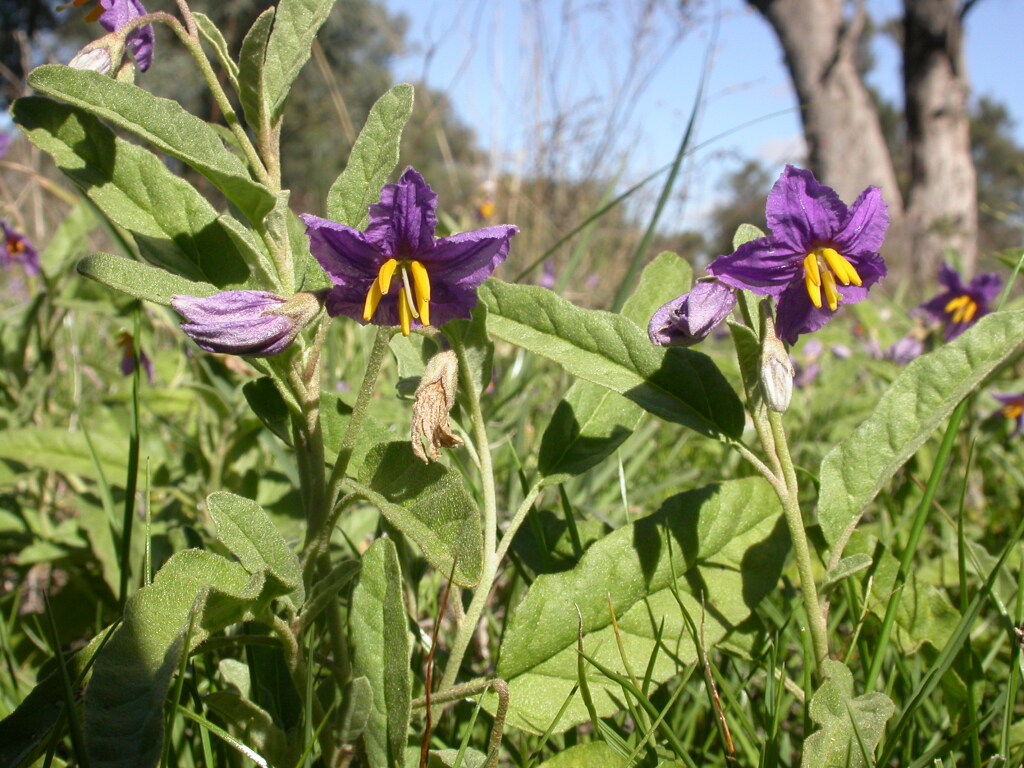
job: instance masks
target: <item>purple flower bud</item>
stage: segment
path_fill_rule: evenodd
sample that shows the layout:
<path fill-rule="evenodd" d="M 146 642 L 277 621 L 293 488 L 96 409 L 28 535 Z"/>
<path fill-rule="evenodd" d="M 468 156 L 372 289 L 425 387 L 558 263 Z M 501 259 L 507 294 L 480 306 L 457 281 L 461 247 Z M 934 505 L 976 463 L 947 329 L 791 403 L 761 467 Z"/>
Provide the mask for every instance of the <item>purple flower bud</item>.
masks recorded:
<path fill-rule="evenodd" d="M 171 306 L 187 321 L 180 328 L 203 349 L 210 352 L 257 357 L 269 357 L 281 353 L 292 343 L 299 332 L 320 312 L 321 299 L 312 293 L 300 293 L 287 300 L 274 294 L 263 291 L 228 291 L 206 298 L 179 296 L 172 297 Z"/>
<path fill-rule="evenodd" d="M 107 48 L 107 57 L 103 56 L 101 47 L 87 46 L 72 61 L 71 65 L 79 69 L 89 69 L 105 73 L 113 67 L 115 62 L 119 63 L 125 46 L 131 50 L 133 58 L 141 71 L 146 71 L 151 64 L 153 55 L 155 36 L 152 23 L 129 30 L 120 40 L 116 51 L 110 48 L 111 43 L 105 43 L 103 47 Z M 147 15 L 147 11 L 139 0 L 100 0 L 85 19 L 89 21 L 98 21 L 108 33 L 117 34 L 127 25 L 137 19 Z M 74 0 L 68 5 L 81 6 L 89 4 L 93 0 Z"/>
<path fill-rule="evenodd" d="M 649 324 L 648 331 L 651 342 L 659 346 L 691 346 L 703 340 L 730 314 L 737 302 L 732 289 L 716 281 L 703 281 L 697 283 L 690 292 L 666 304 L 655 313 Z"/>

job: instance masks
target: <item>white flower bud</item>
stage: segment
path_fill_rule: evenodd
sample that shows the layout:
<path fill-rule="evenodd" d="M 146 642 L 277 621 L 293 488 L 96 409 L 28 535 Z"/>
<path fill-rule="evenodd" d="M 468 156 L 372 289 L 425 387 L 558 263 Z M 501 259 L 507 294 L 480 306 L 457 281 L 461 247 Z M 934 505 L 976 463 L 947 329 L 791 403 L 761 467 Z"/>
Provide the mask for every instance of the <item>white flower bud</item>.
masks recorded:
<path fill-rule="evenodd" d="M 774 323 L 768 316 L 765 320 L 765 336 L 762 346 L 760 374 L 760 380 L 762 392 L 766 406 L 774 412 L 783 413 L 789 408 L 792 396 L 795 371 L 791 358 L 782 341 L 775 334 Z"/>

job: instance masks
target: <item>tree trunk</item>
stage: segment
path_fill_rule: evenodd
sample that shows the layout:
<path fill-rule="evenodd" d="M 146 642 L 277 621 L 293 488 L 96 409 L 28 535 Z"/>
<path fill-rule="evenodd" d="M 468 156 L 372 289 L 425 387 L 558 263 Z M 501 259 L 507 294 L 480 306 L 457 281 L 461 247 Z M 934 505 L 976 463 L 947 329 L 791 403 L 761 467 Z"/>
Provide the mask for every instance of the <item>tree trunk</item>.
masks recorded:
<path fill-rule="evenodd" d="M 961 267 L 969 274 L 973 271 L 977 245 L 977 204 L 976 173 L 971 153 L 967 99 L 969 90 L 962 49 L 962 17 L 959 0 L 904 0 L 903 68 L 911 178 L 907 204 L 908 225 L 913 234 L 915 265 L 927 274 L 934 273 L 948 249 L 958 254 Z"/>
<path fill-rule="evenodd" d="M 786 63 L 800 103 L 804 135 L 810 150 L 809 164 L 819 180 L 835 188 L 844 201 L 850 204 L 865 187 L 873 185 L 881 188 L 893 219 L 901 218 L 903 206 L 890 153 L 886 145 L 876 109 L 856 67 L 856 51 L 862 25 L 862 7 L 849 22 L 844 20 L 844 0 L 747 0 L 772 26 L 783 48 Z"/>

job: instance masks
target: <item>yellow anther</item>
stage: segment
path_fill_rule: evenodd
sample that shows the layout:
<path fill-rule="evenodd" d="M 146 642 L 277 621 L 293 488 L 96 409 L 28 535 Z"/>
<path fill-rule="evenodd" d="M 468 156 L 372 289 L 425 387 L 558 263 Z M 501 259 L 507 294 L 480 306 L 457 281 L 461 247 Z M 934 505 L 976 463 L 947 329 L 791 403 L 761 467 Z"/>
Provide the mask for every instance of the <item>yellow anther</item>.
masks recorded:
<path fill-rule="evenodd" d="M 805 274 L 805 279 L 816 287 L 821 285 L 821 279 L 817 256 L 814 252 L 806 256 L 803 263 Z"/>
<path fill-rule="evenodd" d="M 390 259 L 382 265 L 379 271 L 377 281 L 382 295 L 389 293 L 391 281 L 398 265 L 397 259 Z"/>
<path fill-rule="evenodd" d="M 420 316 L 421 323 L 425 326 L 429 326 L 429 302 L 431 298 L 431 288 L 428 274 L 426 269 L 419 261 L 412 261 L 410 264 L 410 270 L 415 290 L 416 302 L 416 308 Z"/>
<path fill-rule="evenodd" d="M 837 310 L 841 296 L 837 290 L 835 278 L 830 271 L 826 270 L 822 272 L 822 279 L 825 297 L 830 310 L 835 311 Z"/>
<path fill-rule="evenodd" d="M 812 303 L 816 308 L 820 309 L 822 305 L 821 286 L 813 283 L 811 275 L 805 271 L 805 284 L 809 296 Z"/>
<path fill-rule="evenodd" d="M 403 336 L 409 336 L 411 331 L 412 309 L 406 291 L 400 291 L 398 299 L 398 312 L 400 325 Z"/>
<path fill-rule="evenodd" d="M 86 22 L 95 22 L 103 15 L 104 9 L 99 3 L 86 17 Z"/>
<path fill-rule="evenodd" d="M 862 286 L 862 280 L 853 265 L 844 257 L 832 248 L 823 248 L 818 251 L 825 260 L 829 267 L 838 279 L 844 285 L 849 285 Z"/>
<path fill-rule="evenodd" d="M 363 321 L 367 323 L 371 321 L 383 297 L 383 294 L 380 288 L 379 280 L 374 280 L 367 294 L 364 305 L 363 316 Z"/>
<path fill-rule="evenodd" d="M 964 308 L 962 313 L 963 317 L 959 322 L 970 323 L 972 322 L 978 309 L 977 303 L 971 300 Z"/>
<path fill-rule="evenodd" d="M 1016 419 L 1021 417 L 1022 413 L 1024 413 L 1024 406 L 1018 403 L 1011 403 L 1004 406 L 1002 410 L 1003 415 L 1008 419 Z"/>
<path fill-rule="evenodd" d="M 970 297 L 966 295 L 962 295 L 949 301 L 944 308 L 945 312 L 951 314 L 956 310 L 961 308 L 971 301 Z"/>

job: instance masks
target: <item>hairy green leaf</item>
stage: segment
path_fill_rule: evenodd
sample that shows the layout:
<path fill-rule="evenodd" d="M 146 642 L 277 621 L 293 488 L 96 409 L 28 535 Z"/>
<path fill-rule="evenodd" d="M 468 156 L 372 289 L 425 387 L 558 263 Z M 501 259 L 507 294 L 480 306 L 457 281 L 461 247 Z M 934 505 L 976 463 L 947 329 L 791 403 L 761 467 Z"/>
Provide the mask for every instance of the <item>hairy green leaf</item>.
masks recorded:
<path fill-rule="evenodd" d="M 56 163 L 111 220 L 133 234 L 143 257 L 154 265 L 192 280 L 211 283 L 221 288 L 248 286 L 249 267 L 219 222 L 217 212 L 190 184 L 172 174 L 155 155 L 143 148 L 119 139 L 96 118 L 77 109 L 40 97 L 28 97 L 17 101 L 13 110 L 17 122 L 23 127 L 34 144 L 51 155 Z"/>
<path fill-rule="evenodd" d="M 556 408 L 542 438 L 538 467 L 547 484 L 556 484 L 588 470 L 612 454 L 634 431 L 643 413 L 639 406 L 610 390 L 588 381 L 575 381 Z M 692 271 L 687 263 L 673 253 L 662 253 L 645 268 L 635 292 L 623 305 L 622 315 L 643 327 L 659 307 L 687 291 L 692 279 Z"/>
<path fill-rule="evenodd" d="M 615 314 L 578 308 L 551 292 L 538 287 L 511 285 L 490 278 L 479 290 L 480 299 L 488 305 L 488 326 L 493 335 L 558 363 L 570 373 L 616 392 L 663 419 L 689 427 L 702 434 L 719 439 L 739 437 L 744 423 L 744 411 L 737 395 L 709 357 L 691 350 L 655 348 L 641 329 L 628 319 Z"/>
<path fill-rule="evenodd" d="M 246 121 L 253 132 L 259 133 L 269 127 L 269 121 L 264 76 L 266 53 L 267 46 L 274 20 L 276 8 L 271 6 L 259 15 L 244 37 L 239 56 L 239 99 Z"/>
<path fill-rule="evenodd" d="M 625 758 L 616 752 L 607 742 L 595 741 L 588 743 L 575 745 L 559 753 L 541 764 L 538 768 L 623 768 L 627 765 Z"/>
<path fill-rule="evenodd" d="M 163 704 L 168 686 L 182 659 L 211 634 L 255 615 L 268 600 L 284 591 L 265 579 L 265 570 L 250 574 L 242 565 L 203 550 L 188 550 L 175 554 L 157 574 L 152 584 L 139 590 L 127 601 L 123 621 L 107 645 L 97 654 L 92 679 L 87 690 L 84 705 L 84 724 L 89 761 L 94 768 L 149 768 L 159 762 L 163 733 Z"/>
<path fill-rule="evenodd" d="M 268 41 L 263 69 L 263 80 L 271 124 L 278 122 L 292 84 L 311 55 L 311 46 L 318 31 L 329 15 L 336 0 L 281 0 L 277 6 L 273 27 Z"/>
<path fill-rule="evenodd" d="M 231 56 L 227 43 L 220 30 L 207 15 L 199 12 L 192 12 L 200 36 L 213 50 L 232 86 L 237 93 L 239 89 L 238 77 L 239 73 L 238 65 Z"/>
<path fill-rule="evenodd" d="M 391 442 L 374 446 L 367 455 L 360 472 L 359 481 L 346 481 L 350 488 L 376 506 L 388 521 L 418 545 L 431 565 L 447 576 L 454 570 L 453 581 L 461 586 L 472 587 L 479 583 L 483 556 L 483 543 L 479 512 L 463 485 L 461 475 L 437 462 L 424 464 L 413 453 L 409 442 Z"/>
<path fill-rule="evenodd" d="M 509 682 L 510 696 L 509 725 L 536 733 L 544 733 L 577 682 L 577 630 L 582 616 L 585 651 L 606 667 L 625 673 L 612 629 L 609 602 L 614 610 L 626 652 L 634 668 L 644 669 L 655 648 L 660 626 L 663 640 L 651 677 L 658 684 L 677 674 L 681 666 L 693 663 L 698 657 L 676 595 L 694 622 L 703 627 L 705 645 L 713 646 L 746 619 L 764 595 L 775 587 L 789 543 L 777 499 L 762 478 L 750 478 L 710 486 L 668 498 L 656 513 L 622 528 L 591 545 L 573 571 L 538 577 L 512 614 L 504 638 L 496 676 Z M 619 710 L 620 686 L 591 669 L 587 677 L 597 713 L 601 717 Z M 590 719 L 581 699 L 576 695 L 556 724 L 559 731 Z M 492 696 L 484 701 L 492 712 L 496 700 Z"/>
<path fill-rule="evenodd" d="M 825 766 L 843 766 L 847 768 L 866 768 L 874 765 L 874 751 L 880 740 L 886 723 L 894 713 L 894 704 L 884 693 L 874 692 L 853 698 L 853 675 L 843 663 L 827 659 L 822 670 L 825 681 L 812 697 L 809 707 L 810 717 L 820 728 L 805 740 L 801 768 L 821 768 Z"/>
<path fill-rule="evenodd" d="M 155 96 L 143 89 L 94 72 L 56 65 L 45 65 L 34 70 L 29 77 L 30 84 L 37 91 L 84 110 L 142 138 L 158 150 L 185 163 L 204 176 L 255 223 L 260 221 L 275 203 L 269 190 L 253 180 L 242 160 L 225 148 L 218 134 L 210 125 L 183 109 L 177 102 Z"/>
<path fill-rule="evenodd" d="M 266 568 L 270 577 L 275 578 L 285 591 L 291 592 L 296 607 L 301 606 L 304 600 L 304 593 L 300 563 L 297 556 L 288 545 L 275 525 L 273 520 L 259 504 L 249 499 L 227 492 L 217 492 L 206 497 L 208 510 L 217 528 L 217 537 L 251 574 Z"/>
<path fill-rule="evenodd" d="M 410 84 L 401 84 L 394 87 L 378 99 L 372 108 L 351 152 L 347 166 L 330 188 L 327 199 L 327 215 L 332 220 L 359 230 L 365 229 L 368 223 L 368 207 L 378 201 L 380 191 L 397 164 L 402 132 L 412 112 L 414 89 Z"/>
<path fill-rule="evenodd" d="M 841 550 L 857 524 L 865 508 L 889 480 L 947 418 L 960 401 L 974 390 L 997 367 L 1015 355 L 1024 339 L 1024 310 L 991 313 L 955 340 L 913 361 L 890 385 L 869 417 L 848 437 L 833 448 L 822 460 L 818 516 L 822 531 L 829 544 Z"/>
<path fill-rule="evenodd" d="M 394 543 L 389 538 L 377 539 L 363 557 L 359 580 L 353 591 L 350 618 L 353 676 L 366 676 L 373 692 L 373 705 L 361 737 L 370 768 L 402 768 L 411 711 L 411 675 L 409 661 L 411 651 L 407 620 L 402 595 L 402 577 Z"/>
<path fill-rule="evenodd" d="M 218 293 L 218 288 L 210 283 L 192 281 L 162 269 L 111 254 L 97 253 L 84 258 L 76 264 L 79 273 L 109 287 L 131 296 L 169 307 L 171 297 L 177 295 L 207 297 Z"/>

